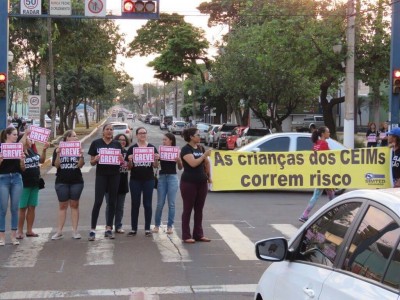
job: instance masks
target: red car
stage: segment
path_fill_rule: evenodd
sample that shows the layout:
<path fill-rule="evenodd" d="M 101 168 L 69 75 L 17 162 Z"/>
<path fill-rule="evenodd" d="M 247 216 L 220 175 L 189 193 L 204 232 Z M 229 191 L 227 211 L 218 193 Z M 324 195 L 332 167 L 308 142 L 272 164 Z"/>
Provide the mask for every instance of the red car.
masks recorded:
<path fill-rule="evenodd" d="M 242 135 L 243 131 L 248 127 L 245 126 L 238 126 L 233 129 L 231 135 L 227 137 L 227 139 L 226 146 L 228 150 L 233 150 L 237 147 L 239 147 L 239 145 L 237 143 L 238 138 Z"/>

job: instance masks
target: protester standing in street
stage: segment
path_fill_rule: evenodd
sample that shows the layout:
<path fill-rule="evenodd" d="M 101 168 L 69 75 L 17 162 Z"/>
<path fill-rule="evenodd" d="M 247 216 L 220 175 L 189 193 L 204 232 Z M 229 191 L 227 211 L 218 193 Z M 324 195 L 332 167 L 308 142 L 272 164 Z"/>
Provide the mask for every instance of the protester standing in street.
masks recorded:
<path fill-rule="evenodd" d="M 376 130 L 376 125 L 374 122 L 370 122 L 366 134 L 367 143 L 367 147 L 377 147 L 378 142 L 379 138 L 379 133 L 377 129 Z"/>
<path fill-rule="evenodd" d="M 182 160 L 184 170 L 181 178 L 180 189 L 183 202 L 182 223 L 182 240 L 186 243 L 195 243 L 196 241 L 205 242 L 210 242 L 210 239 L 204 236 L 202 224 L 203 214 L 203 210 L 208 190 L 208 182 L 211 182 L 208 159 L 211 153 L 211 148 L 203 153 L 203 148 L 199 146 L 200 140 L 199 129 L 192 127 L 184 130 L 183 133 L 183 138 L 187 143 L 181 150 L 180 156 Z M 194 211 L 194 217 L 193 236 L 190 231 L 190 220 L 192 211 Z"/>
<path fill-rule="evenodd" d="M 25 157 L 25 169 L 22 173 L 23 187 L 23 192 L 19 204 L 19 216 L 17 238 L 22 240 L 25 220 L 26 219 L 27 228 L 26 233 L 26 237 L 38 237 L 39 235 L 33 231 L 33 225 L 35 217 L 35 210 L 38 204 L 40 174 L 40 164 L 44 163 L 46 156 L 46 152 L 50 145 L 48 142 L 45 143 L 41 155 L 39 155 L 33 146 L 34 145 L 32 141 L 29 137 L 30 130 L 28 129 L 23 135 L 20 141 L 23 145 Z"/>
<path fill-rule="evenodd" d="M 173 234 L 173 227 L 175 216 L 175 204 L 179 181 L 176 169 L 178 167 L 179 171 L 183 168 L 182 161 L 178 155 L 175 161 L 169 161 L 160 159 L 160 168 L 158 180 L 157 195 L 157 206 L 155 216 L 155 226 L 153 230 L 154 233 L 158 233 L 161 223 L 162 211 L 167 197 L 168 199 L 168 213 L 167 230 L 167 234 Z M 166 133 L 163 138 L 162 146 L 176 146 L 176 139 L 174 134 L 170 133 Z"/>
<path fill-rule="evenodd" d="M 128 164 L 126 160 L 127 148 L 130 143 L 129 138 L 124 134 L 117 134 L 114 139 L 120 143 L 122 147 L 122 155 L 124 160 L 120 167 L 120 178 L 116 205 L 115 218 L 115 232 L 120 234 L 124 233 L 124 229 L 122 227 L 122 220 L 124 211 L 124 207 L 126 195 L 129 191 L 128 180 Z M 107 204 L 106 211 L 106 218 L 107 218 L 109 207 L 108 202 L 109 204 L 109 194 L 107 191 L 105 196 Z"/>
<path fill-rule="evenodd" d="M 141 203 L 141 197 L 143 193 L 143 202 L 145 218 L 145 236 L 151 236 L 151 232 L 150 228 L 152 216 L 152 198 L 155 181 L 153 168 L 157 168 L 159 163 L 159 156 L 156 147 L 147 141 L 147 130 L 143 127 L 137 127 L 136 132 L 137 142 L 128 149 L 127 158 L 129 170 L 131 168 L 131 175 L 129 184 L 131 195 L 131 229 L 128 233 L 128 236 L 133 236 L 137 235 L 139 211 Z M 154 162 L 136 162 L 133 156 L 133 149 L 139 147 L 145 147 L 154 148 Z"/>
<path fill-rule="evenodd" d="M 386 121 L 387 122 L 382 122 L 381 127 L 379 131 L 380 146 L 388 146 L 388 130 L 389 132 L 388 126 L 388 122 Z"/>
<path fill-rule="evenodd" d="M 96 228 L 99 214 L 106 191 L 109 195 L 109 206 L 108 215 L 106 219 L 106 225 L 105 238 L 115 239 L 112 229 L 114 223 L 115 209 L 117 200 L 120 176 L 119 170 L 121 165 L 103 164 L 99 164 L 100 158 L 99 151 L 104 148 L 113 149 L 118 149 L 122 151 L 122 145 L 117 141 L 113 140 L 113 127 L 110 123 L 103 126 L 103 137 L 95 140 L 91 143 L 88 153 L 91 157 L 90 162 L 92 166 L 96 166 L 95 193 L 95 199 L 92 211 L 91 222 L 91 229 L 88 240 L 90 241 L 94 241 L 96 236 Z M 121 163 L 123 162 L 122 153 L 120 156 Z"/>
<path fill-rule="evenodd" d="M 79 156 L 61 156 L 59 147 L 57 147 L 53 153 L 52 165 L 56 167 L 57 169 L 55 184 L 55 191 L 56 191 L 59 203 L 58 218 L 57 232 L 52 236 L 52 240 L 58 240 L 63 238 L 63 228 L 66 220 L 66 216 L 68 207 L 71 207 L 71 218 L 73 231 L 72 236 L 76 240 L 82 238 L 78 231 L 79 213 L 79 200 L 84 187 L 84 182 L 81 169 L 85 163 L 83 154 L 83 150 L 81 147 Z M 71 142 L 78 141 L 77 135 L 74 130 L 69 130 L 64 133 L 62 140 L 65 142 Z"/>
<path fill-rule="evenodd" d="M 397 188 L 398 187 L 400 187 L 400 130 L 399 126 L 394 128 L 388 132 L 388 139 L 389 143 L 393 150 L 392 155 L 392 159 L 391 164 L 392 170 L 393 186 Z"/>
<path fill-rule="evenodd" d="M 315 151 L 320 151 L 329 150 L 329 146 L 326 140 L 330 137 L 330 132 L 328 127 L 323 126 L 318 128 L 318 130 L 313 132 L 311 137 L 313 144 L 314 142 L 313 149 Z M 306 222 L 308 219 L 310 213 L 319 198 L 323 194 L 324 189 L 316 188 L 318 189 L 314 189 L 314 193 L 302 215 L 299 219 L 300 222 Z M 331 201 L 335 196 L 334 189 L 326 189 L 327 195 Z"/>
<path fill-rule="evenodd" d="M 18 205 L 22 194 L 23 188 L 22 176 L 21 174 L 25 169 L 25 164 L 24 162 L 25 156 L 22 151 L 20 159 L 4 159 L 2 154 L 0 152 L 0 246 L 5 246 L 5 231 L 6 227 L 5 223 L 9 200 L 10 198 L 11 224 L 11 241 L 13 245 L 19 245 L 19 242 L 16 238 L 18 222 Z M 12 127 L 8 127 L 2 131 L 0 138 L 0 143 L 17 143 L 18 133 L 16 128 Z"/>

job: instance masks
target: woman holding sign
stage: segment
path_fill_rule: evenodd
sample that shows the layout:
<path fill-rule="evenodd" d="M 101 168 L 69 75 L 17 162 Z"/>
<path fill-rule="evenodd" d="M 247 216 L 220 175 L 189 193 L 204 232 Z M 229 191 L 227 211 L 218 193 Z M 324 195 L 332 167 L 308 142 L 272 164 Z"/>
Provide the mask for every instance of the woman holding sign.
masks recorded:
<path fill-rule="evenodd" d="M 113 140 L 113 127 L 110 123 L 103 126 L 103 137 L 95 140 L 91 143 L 88 153 L 91 157 L 90 163 L 93 166 L 97 165 L 96 169 L 95 190 L 95 200 L 92 211 L 91 222 L 91 229 L 88 240 L 93 242 L 95 239 L 97 222 L 101 206 L 106 192 L 109 194 L 108 213 L 106 220 L 106 230 L 104 236 L 111 239 L 115 238 L 114 234 L 112 230 L 113 226 L 119 186 L 120 174 L 119 170 L 122 162 L 123 164 L 122 147 L 118 141 Z"/>
<path fill-rule="evenodd" d="M 153 168 L 157 168 L 158 166 L 159 155 L 155 146 L 147 142 L 147 130 L 143 127 L 137 127 L 136 132 L 137 142 L 128 149 L 126 160 L 128 161 L 128 168 L 131 169 L 130 185 L 131 197 L 131 230 L 128 234 L 128 236 L 133 236 L 137 235 L 139 210 L 140 208 L 142 193 L 143 195 L 143 202 L 145 217 L 145 236 L 151 236 L 151 232 L 150 228 L 152 216 L 152 196 L 155 182 Z"/>
<path fill-rule="evenodd" d="M 200 136 L 198 128 L 188 128 L 183 131 L 184 140 L 188 143 L 181 149 L 180 156 L 182 160 L 184 170 L 181 178 L 180 187 L 183 202 L 182 223 L 182 239 L 185 243 L 206 242 L 210 242 L 210 239 L 205 237 L 203 233 L 202 221 L 203 217 L 203 210 L 208 190 L 208 182 L 211 182 L 209 167 L 208 157 L 211 153 L 211 149 L 204 152 L 204 148 L 199 145 L 200 141 Z M 193 236 L 190 231 L 190 220 L 192 211 L 194 211 L 194 217 Z"/>
<path fill-rule="evenodd" d="M 378 142 L 379 138 L 379 132 L 376 128 L 376 124 L 374 122 L 370 122 L 369 125 L 369 127 L 366 133 L 367 145 L 367 147 L 377 147 Z"/>
<path fill-rule="evenodd" d="M 163 138 L 163 144 L 160 148 L 160 167 L 157 191 L 157 206 L 155 216 L 155 226 L 153 230 L 154 233 L 158 233 L 161 222 L 162 212 L 167 196 L 168 198 L 168 211 L 167 234 L 172 234 L 175 215 L 175 201 L 179 182 L 176 167 L 180 170 L 183 168 L 182 161 L 179 156 L 179 149 L 176 145 L 176 139 L 174 134 L 170 133 L 166 133 Z"/>
<path fill-rule="evenodd" d="M 18 136 L 18 131 L 13 127 L 7 127 L 1 134 L 0 140 L 2 152 L 0 154 L 0 246 L 5 246 L 5 221 L 8 208 L 8 202 L 10 198 L 11 214 L 11 240 L 13 245 L 19 245 L 19 242 L 16 238 L 18 222 L 18 205 L 22 194 L 23 188 L 22 176 L 21 173 L 25 170 L 24 155 L 22 147 L 17 151 L 10 152 L 4 150 L 6 146 L 16 144 Z"/>
<path fill-rule="evenodd" d="M 62 233 L 65 222 L 68 207 L 71 207 L 71 216 L 73 233 L 72 236 L 75 240 L 82 238 L 78 231 L 79 211 L 79 202 L 82 191 L 84 187 L 84 182 L 81 169 L 85 163 L 83 154 L 83 150 L 75 132 L 73 130 L 69 130 L 64 133 L 61 144 L 54 150 L 53 154 L 52 165 L 57 168 L 55 187 L 59 203 L 57 232 L 52 236 L 52 240 L 58 240 L 63 238 L 63 233 Z"/>
<path fill-rule="evenodd" d="M 318 128 L 318 130 L 313 132 L 311 136 L 312 142 L 314 143 L 313 148 L 314 151 L 319 151 L 330 150 L 328 144 L 326 140 L 330 137 L 330 132 L 328 127 L 323 126 Z M 306 222 L 312 209 L 315 205 L 317 201 L 322 194 L 325 189 L 315 189 L 313 195 L 308 204 L 302 215 L 299 219 L 300 222 Z M 326 192 L 330 201 L 335 197 L 335 193 L 333 189 L 326 189 Z"/>
<path fill-rule="evenodd" d="M 44 163 L 46 156 L 46 151 L 50 145 L 48 142 L 44 143 L 42 153 L 40 156 L 32 145 L 34 145 L 31 139 L 29 137 L 30 131 L 28 128 L 22 137 L 20 141 L 23 145 L 25 157 L 25 170 L 22 174 L 23 184 L 23 192 L 19 204 L 19 217 L 17 237 L 19 239 L 23 239 L 23 231 L 25 220 L 26 219 L 27 226 L 26 237 L 38 237 L 39 235 L 32 230 L 35 217 L 35 209 L 38 203 L 40 172 L 40 164 Z"/>

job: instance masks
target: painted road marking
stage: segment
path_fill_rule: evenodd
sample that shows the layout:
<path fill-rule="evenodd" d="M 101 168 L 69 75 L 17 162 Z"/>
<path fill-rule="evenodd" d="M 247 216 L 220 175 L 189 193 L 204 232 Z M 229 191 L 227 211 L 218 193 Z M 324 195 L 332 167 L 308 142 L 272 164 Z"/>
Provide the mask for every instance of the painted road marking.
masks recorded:
<path fill-rule="evenodd" d="M 181 239 L 178 236 L 175 231 L 171 234 L 166 234 L 166 226 L 160 226 L 159 233 L 153 233 L 153 238 L 157 246 L 162 257 L 162 262 L 188 262 L 192 261 L 188 252 L 183 246 Z"/>
<path fill-rule="evenodd" d="M 223 239 L 228 245 L 235 254 L 240 260 L 258 260 L 255 254 L 254 243 L 245 235 L 234 225 L 230 224 L 211 224 L 211 225 Z"/>
<path fill-rule="evenodd" d="M 288 238 L 289 238 L 293 237 L 298 230 L 298 228 L 290 224 L 270 224 L 273 228 L 279 231 L 283 234 Z"/>
<path fill-rule="evenodd" d="M 44 245 L 49 239 L 49 235 L 52 231 L 52 228 L 38 228 L 34 231 L 39 234 L 39 237 L 30 238 L 26 237 L 24 238 L 19 246 L 15 246 L 15 251 L 11 255 L 5 264 L 3 264 L 3 267 L 11 268 L 15 268 L 34 267 L 38 259 L 39 253 L 43 249 Z"/>
<path fill-rule="evenodd" d="M 186 294 L 226 293 L 248 293 L 252 294 L 256 291 L 257 284 L 235 284 L 233 285 L 209 285 L 187 286 L 150 287 L 136 287 L 116 289 L 100 289 L 86 290 L 64 291 L 47 290 L 43 291 L 12 291 L 0 293 L 0 299 L 37 299 L 60 298 L 76 298 L 81 297 L 85 298 L 92 297 L 103 297 L 107 296 L 111 297 L 120 296 L 131 296 L 135 293 L 143 292 L 146 295 L 163 295 Z"/>
<path fill-rule="evenodd" d="M 86 254 L 86 261 L 85 266 L 92 265 L 114 265 L 113 255 L 114 257 L 115 239 L 111 240 L 104 237 L 104 229 L 102 230 L 96 230 L 96 237 L 95 241 L 88 241 L 88 248 Z M 105 228 L 102 225 L 101 228 Z"/>

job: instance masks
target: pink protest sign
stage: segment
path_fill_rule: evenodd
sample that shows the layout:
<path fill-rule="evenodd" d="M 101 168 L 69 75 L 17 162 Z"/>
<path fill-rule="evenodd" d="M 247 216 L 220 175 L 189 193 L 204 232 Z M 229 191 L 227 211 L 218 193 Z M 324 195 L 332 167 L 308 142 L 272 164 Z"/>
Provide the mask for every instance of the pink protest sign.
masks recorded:
<path fill-rule="evenodd" d="M 136 163 L 143 163 L 154 162 L 154 148 L 152 147 L 134 147 L 133 150 L 133 162 Z"/>
<path fill-rule="evenodd" d="M 32 141 L 36 141 L 41 143 L 45 143 L 47 142 L 51 132 L 49 129 L 36 126 L 30 126 L 30 130 L 31 130 L 29 137 Z"/>
<path fill-rule="evenodd" d="M 60 157 L 77 157 L 81 155 L 81 143 L 78 141 L 74 141 L 72 142 L 60 142 L 59 146 L 60 150 Z"/>
<path fill-rule="evenodd" d="M 23 147 L 22 143 L 2 143 L 1 146 L 1 153 L 3 157 L 3 159 L 20 159 L 23 151 Z"/>
<path fill-rule="evenodd" d="M 179 147 L 173 146 L 160 146 L 159 149 L 160 156 L 160 160 L 169 161 L 176 161 L 177 158 L 180 150 Z"/>
<path fill-rule="evenodd" d="M 120 159 L 121 151 L 120 149 L 104 148 L 100 148 L 99 151 L 100 159 L 98 163 L 101 164 L 115 165 L 119 165 L 121 164 Z"/>

